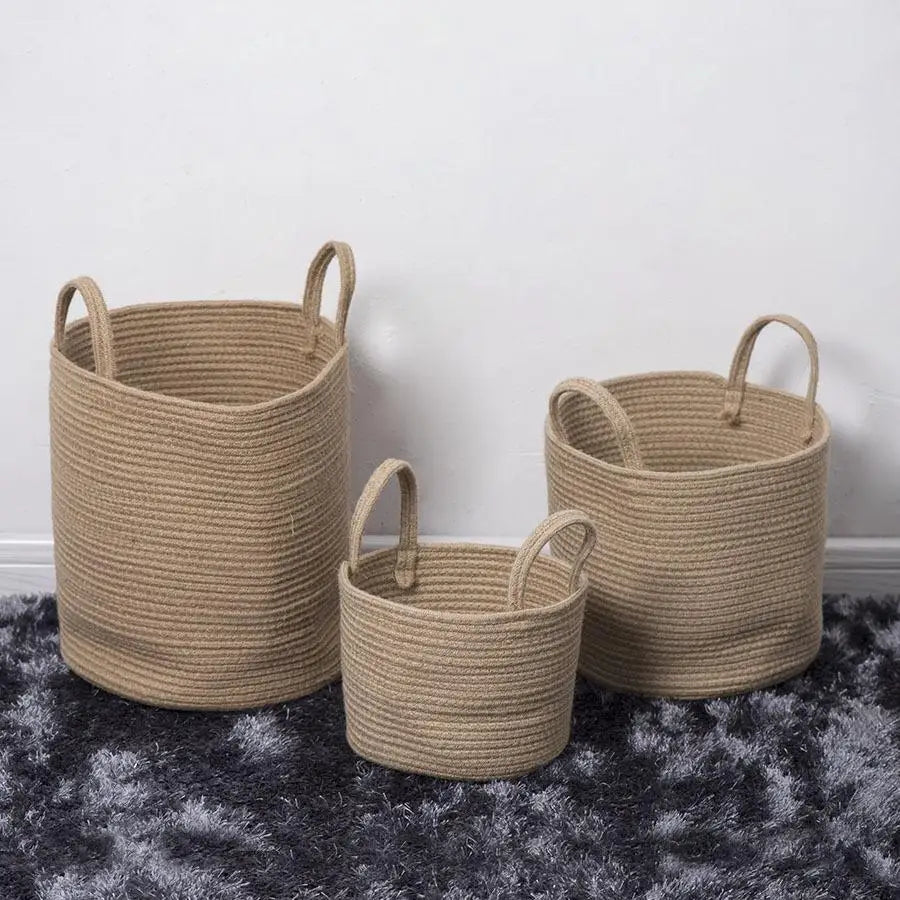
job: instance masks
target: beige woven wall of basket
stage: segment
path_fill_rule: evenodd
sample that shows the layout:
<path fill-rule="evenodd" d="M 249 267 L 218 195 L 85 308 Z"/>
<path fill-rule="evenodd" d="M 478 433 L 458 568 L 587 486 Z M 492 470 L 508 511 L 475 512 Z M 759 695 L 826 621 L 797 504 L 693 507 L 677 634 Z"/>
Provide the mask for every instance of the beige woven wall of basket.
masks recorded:
<path fill-rule="evenodd" d="M 788 316 L 766 316 L 753 323 L 740 340 L 728 379 L 707 372 L 651 373 L 597 383 L 583 378 L 565 381 L 553 391 L 545 434 L 550 511 L 576 506 L 589 514 L 597 527 L 599 548 L 585 566 L 592 586 L 587 600 L 580 666 L 585 674 L 613 688 L 646 694 L 689 698 L 729 694 L 775 683 L 803 670 L 817 654 L 821 635 L 821 592 L 826 523 L 826 490 L 829 423 L 815 400 L 819 364 L 814 337 L 803 324 Z M 773 320 L 790 326 L 803 338 L 809 352 L 811 372 L 806 398 L 745 383 L 749 361 L 758 333 Z M 552 542 L 554 554 L 572 559 L 578 546 L 563 533 Z"/>
<path fill-rule="evenodd" d="M 54 532 L 62 654 L 72 669 L 95 684 L 124 696 L 161 706 L 224 709 L 272 703 L 313 691 L 339 675 L 339 614 L 336 571 L 345 553 L 348 523 L 348 367 L 345 327 L 356 276 L 349 246 L 334 241 L 321 248 L 310 268 L 303 302 L 190 302 L 131 306 L 108 311 L 98 287 L 89 277 L 68 282 L 59 296 L 51 358 L 50 409 Z M 342 273 L 336 323 L 319 316 L 327 265 L 336 256 Z M 85 300 L 89 317 L 65 326 L 69 303 L 77 291 Z"/>
<path fill-rule="evenodd" d="M 582 512 L 558 512 L 536 529 L 519 550 L 474 544 L 418 545 L 416 483 L 408 463 L 390 459 L 377 469 L 359 500 L 351 525 L 350 557 L 340 570 L 343 683 L 348 742 L 360 756 L 396 769 L 442 777 L 480 780 L 521 775 L 556 757 L 569 742 L 573 694 L 586 586 L 580 570 L 595 541 L 594 527 Z M 379 494 L 395 474 L 401 483 L 401 521 L 399 549 L 359 555 L 364 525 Z M 574 531 L 579 546 L 571 565 L 537 554 L 554 534 Z"/>

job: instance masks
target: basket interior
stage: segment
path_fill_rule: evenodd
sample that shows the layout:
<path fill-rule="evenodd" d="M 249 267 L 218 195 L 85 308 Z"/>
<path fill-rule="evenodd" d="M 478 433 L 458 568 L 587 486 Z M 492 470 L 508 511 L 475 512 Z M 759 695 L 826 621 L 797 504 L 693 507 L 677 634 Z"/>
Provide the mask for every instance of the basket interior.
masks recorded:
<path fill-rule="evenodd" d="M 722 418 L 726 379 L 711 373 L 676 372 L 643 375 L 603 382 L 625 410 L 632 424 L 644 465 L 647 469 L 666 472 L 698 471 L 781 458 L 807 448 L 804 426 L 808 420 L 805 399 L 782 392 L 747 384 L 739 426 L 732 426 Z M 614 465 L 622 465 L 621 453 L 609 422 L 590 401 L 580 395 L 568 394 L 560 400 L 560 415 L 568 440 L 576 449 Z M 827 435 L 827 424 L 818 411 L 811 446 L 820 443 Z"/>
<path fill-rule="evenodd" d="M 365 592 L 403 604 L 436 611 L 460 613 L 496 613 L 506 611 L 510 573 L 517 549 L 465 544 L 443 544 L 439 545 L 419 545 L 416 582 L 409 590 L 398 587 L 394 572 L 397 551 L 391 549 L 364 555 L 352 580 L 354 585 Z M 570 598 L 568 564 L 540 555 L 532 566 L 527 579 L 525 597 L 525 608 L 549 607 Z"/>
<path fill-rule="evenodd" d="M 118 381 L 137 389 L 208 403 L 243 405 L 268 401 L 305 387 L 322 371 L 338 350 L 334 326 L 327 320 L 321 319 L 315 351 L 307 356 L 304 349 L 309 328 L 298 304 L 240 301 L 202 301 L 185 303 L 153 304 L 113 309 L 110 313 Z M 94 364 L 88 320 L 81 318 L 67 327 L 64 354 L 77 365 L 93 372 Z"/>

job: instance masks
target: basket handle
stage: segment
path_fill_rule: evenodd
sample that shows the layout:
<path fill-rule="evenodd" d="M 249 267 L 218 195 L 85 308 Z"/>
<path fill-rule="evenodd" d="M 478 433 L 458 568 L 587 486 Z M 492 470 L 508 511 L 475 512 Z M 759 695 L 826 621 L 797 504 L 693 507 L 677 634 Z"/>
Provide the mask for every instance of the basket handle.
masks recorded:
<path fill-rule="evenodd" d="M 77 291 L 82 297 L 87 310 L 91 337 L 95 371 L 97 375 L 105 379 L 114 380 L 116 376 L 116 370 L 111 323 L 109 313 L 100 288 L 93 279 L 87 276 L 81 276 L 65 283 L 59 293 L 56 306 L 54 340 L 57 347 L 61 353 L 64 347 L 67 316 L 71 302 Z"/>
<path fill-rule="evenodd" d="M 335 321 L 339 345 L 344 344 L 347 317 L 355 286 L 355 262 L 352 250 L 348 244 L 338 241 L 329 241 L 321 248 L 313 259 L 308 270 L 302 306 L 302 310 L 309 323 L 309 340 L 304 352 L 308 355 L 312 354 L 316 347 L 324 281 L 330 263 L 336 256 L 340 269 L 340 286 L 337 311 Z"/>
<path fill-rule="evenodd" d="M 559 435 L 568 439 L 560 417 L 559 406 L 562 396 L 568 393 L 580 394 L 595 404 L 603 413 L 611 425 L 619 446 L 624 467 L 634 469 L 644 469 L 643 463 L 632 424 L 625 411 L 609 390 L 598 382 L 584 378 L 571 378 L 559 383 L 551 394 L 549 405 L 549 415 L 554 428 Z"/>
<path fill-rule="evenodd" d="M 349 572 L 355 574 L 359 565 L 364 528 L 375 504 L 388 482 L 395 474 L 398 478 L 401 494 L 400 531 L 395 577 L 399 587 L 406 589 L 414 586 L 416 575 L 418 528 L 418 499 L 415 475 L 409 463 L 398 459 L 388 459 L 377 468 L 368 481 L 358 501 L 351 520 L 350 531 Z"/>
<path fill-rule="evenodd" d="M 810 372 L 806 398 L 808 408 L 805 440 L 807 444 L 812 440 L 816 414 L 816 395 L 819 372 L 819 365 L 817 345 L 814 337 L 807 327 L 796 318 L 786 315 L 768 315 L 759 318 L 750 325 L 741 337 L 733 359 L 725 392 L 722 417 L 733 426 L 739 425 L 749 363 L 757 338 L 764 327 L 773 322 L 781 323 L 791 328 L 802 338 L 808 349 L 810 361 Z"/>
<path fill-rule="evenodd" d="M 523 543 L 516 556 L 511 569 L 507 605 L 508 610 L 520 610 L 524 608 L 524 603 L 526 584 L 531 567 L 543 548 L 555 535 L 569 527 L 578 525 L 584 528 L 584 537 L 581 547 L 573 560 L 568 588 L 569 594 L 574 593 L 578 586 L 583 566 L 596 544 L 596 529 L 589 517 L 585 513 L 575 510 L 565 510 L 551 514 L 541 523 Z"/>

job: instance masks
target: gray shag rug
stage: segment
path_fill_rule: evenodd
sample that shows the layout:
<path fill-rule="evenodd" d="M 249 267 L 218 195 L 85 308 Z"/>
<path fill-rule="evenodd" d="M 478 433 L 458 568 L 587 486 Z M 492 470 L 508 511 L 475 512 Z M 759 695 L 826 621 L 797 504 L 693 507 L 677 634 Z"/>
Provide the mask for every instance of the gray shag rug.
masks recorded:
<path fill-rule="evenodd" d="M 820 657 L 804 675 L 776 688 L 730 699 L 679 703 L 617 695 L 580 682 L 577 692 L 572 743 L 559 759 L 526 779 L 473 785 L 394 773 L 356 758 L 344 741 L 340 686 L 336 685 L 300 701 L 249 713 L 197 714 L 153 709 L 105 694 L 69 673 L 58 655 L 57 617 L 52 597 L 0 600 L 0 899 L 286 900 L 290 898 L 633 898 L 728 898 L 732 900 L 900 897 L 900 618 L 898 598 L 825 598 L 825 639 Z"/>

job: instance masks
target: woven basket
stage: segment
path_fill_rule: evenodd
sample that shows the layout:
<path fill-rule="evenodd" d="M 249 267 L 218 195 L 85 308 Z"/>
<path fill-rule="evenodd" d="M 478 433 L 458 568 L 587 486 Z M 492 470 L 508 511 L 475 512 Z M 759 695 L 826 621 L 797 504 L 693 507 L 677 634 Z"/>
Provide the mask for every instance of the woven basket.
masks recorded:
<path fill-rule="evenodd" d="M 728 380 L 709 373 L 679 372 L 646 374 L 598 383 L 584 379 L 565 380 L 553 391 L 545 436 L 550 511 L 577 506 L 592 516 L 604 554 L 589 559 L 586 567 L 591 587 L 587 600 L 580 666 L 583 673 L 615 689 L 651 695 L 691 698 L 730 694 L 775 683 L 803 670 L 817 654 L 821 635 L 821 597 L 826 518 L 826 475 L 830 425 L 815 400 L 819 364 L 814 338 L 802 323 L 787 316 L 766 316 L 753 323 L 740 340 Z M 759 331 L 773 320 L 791 326 L 806 343 L 812 364 L 806 399 L 746 383 L 747 366 Z M 568 535 L 558 535 L 552 551 L 562 559 L 573 559 L 578 548 Z"/>
<path fill-rule="evenodd" d="M 568 743 L 586 584 L 580 570 L 595 541 L 594 529 L 585 515 L 568 510 L 549 517 L 518 550 L 473 544 L 417 545 L 417 502 L 415 477 L 407 463 L 389 459 L 376 470 L 359 500 L 351 523 L 350 558 L 340 569 L 343 687 L 349 744 L 360 756 L 396 769 L 441 777 L 480 780 L 521 775 L 555 758 Z M 401 485 L 400 548 L 359 555 L 365 520 L 388 480 L 396 473 Z M 574 525 L 581 526 L 580 548 L 571 566 L 538 554 L 550 537 Z"/>
<path fill-rule="evenodd" d="M 206 709 L 242 708 L 277 702 L 316 690 L 339 675 L 339 610 L 336 572 L 345 552 L 348 522 L 348 370 L 345 324 L 356 276 L 350 247 L 330 242 L 317 254 L 309 270 L 303 305 L 277 302 L 189 302 L 131 306 L 108 311 L 97 285 L 87 277 L 68 282 L 59 295 L 51 360 L 50 402 L 54 532 L 62 654 L 71 668 L 92 683 L 126 697 L 161 706 Z M 336 324 L 319 316 L 324 274 L 335 255 L 342 271 Z M 65 326 L 69 303 L 77 291 L 84 298 L 89 317 Z"/>

